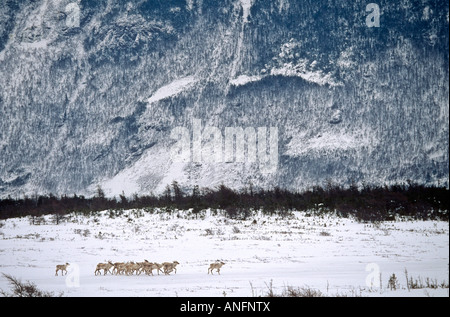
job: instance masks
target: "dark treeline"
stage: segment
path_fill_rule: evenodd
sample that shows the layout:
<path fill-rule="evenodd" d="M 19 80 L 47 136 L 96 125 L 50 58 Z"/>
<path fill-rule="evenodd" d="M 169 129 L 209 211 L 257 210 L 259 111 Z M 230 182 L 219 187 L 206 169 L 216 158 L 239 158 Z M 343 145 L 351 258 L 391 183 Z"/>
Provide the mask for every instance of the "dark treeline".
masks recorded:
<path fill-rule="evenodd" d="M 405 184 L 385 186 L 364 186 L 360 188 L 353 186 L 346 188 L 330 183 L 323 187 L 317 186 L 302 192 L 292 192 L 278 188 L 267 190 L 260 189 L 256 190 L 250 187 L 237 191 L 222 185 L 215 189 L 201 188 L 196 186 L 188 192 L 183 190 L 175 180 L 160 196 L 147 195 L 127 197 L 121 194 L 118 198 L 107 198 L 99 186 L 96 195 L 89 198 L 77 195 L 57 197 L 51 194 L 17 199 L 8 198 L 0 201 L 0 219 L 27 216 L 39 216 L 47 214 L 62 215 L 72 212 L 88 213 L 110 209 L 115 210 L 119 209 L 154 208 L 162 208 L 168 212 L 176 209 L 183 210 L 191 209 L 194 214 L 208 208 L 223 210 L 228 217 L 235 218 L 245 218 L 250 215 L 252 210 L 260 210 L 264 213 L 272 214 L 277 213 L 283 214 L 291 210 L 310 211 L 314 213 L 329 212 L 334 212 L 343 217 L 353 216 L 362 221 L 394 220 L 396 216 L 408 216 L 417 219 L 439 219 L 448 221 L 449 201 L 449 189 L 442 187 L 420 185 L 409 182 Z"/>

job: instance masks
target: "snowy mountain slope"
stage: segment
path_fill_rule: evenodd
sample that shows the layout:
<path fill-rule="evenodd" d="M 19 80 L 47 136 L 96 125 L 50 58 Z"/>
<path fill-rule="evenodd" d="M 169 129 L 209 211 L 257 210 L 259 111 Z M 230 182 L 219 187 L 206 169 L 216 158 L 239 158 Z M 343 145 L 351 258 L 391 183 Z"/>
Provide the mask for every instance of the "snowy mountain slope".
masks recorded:
<path fill-rule="evenodd" d="M 90 193 L 99 185 L 105 186 L 107 194 L 159 192 L 174 179 L 187 188 L 197 184 L 207 187 L 222 184 L 237 188 L 251 184 L 262 187 L 279 186 L 295 190 L 323 183 L 329 179 L 344 185 L 351 182 L 381 184 L 409 179 L 422 183 L 448 185 L 448 3 L 431 1 L 378 2 L 382 12 L 379 29 L 366 26 L 366 2 L 336 1 L 333 7 L 326 1 L 209 0 L 135 1 L 28 1 L 10 0 L 0 7 L 0 196 L 42 193 Z M 278 165 L 275 173 L 262 174 L 257 162 L 208 163 L 191 161 L 179 165 L 170 156 L 175 140 L 169 136 L 175 127 L 185 127 L 189 132 L 193 148 L 194 119 L 200 119 L 202 128 L 216 127 L 224 140 L 227 127 L 254 128 L 278 128 Z"/>

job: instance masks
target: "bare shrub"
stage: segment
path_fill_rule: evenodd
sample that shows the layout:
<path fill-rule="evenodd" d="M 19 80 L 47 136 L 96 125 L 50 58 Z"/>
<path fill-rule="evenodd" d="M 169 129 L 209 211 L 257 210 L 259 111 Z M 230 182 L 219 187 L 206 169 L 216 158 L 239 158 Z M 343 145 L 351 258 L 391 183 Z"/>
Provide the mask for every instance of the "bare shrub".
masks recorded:
<path fill-rule="evenodd" d="M 391 290 L 397 290 L 395 289 L 399 288 L 399 283 L 397 278 L 395 274 L 393 273 L 390 277 L 388 281 L 388 288 Z"/>
<path fill-rule="evenodd" d="M 411 275 L 408 279 L 408 273 L 406 269 L 405 268 L 405 273 L 407 285 L 408 290 L 415 289 L 421 289 L 428 288 L 432 289 L 445 288 L 449 288 L 449 284 L 448 281 L 446 281 L 438 282 L 437 279 L 433 279 L 428 277 L 424 279 L 423 280 L 420 276 L 417 278 L 413 278 Z"/>
<path fill-rule="evenodd" d="M 28 282 L 24 283 L 12 276 L 8 274 L 3 274 L 4 278 L 8 279 L 8 282 L 11 287 L 11 293 L 8 293 L 0 289 L 0 294 L 5 297 L 55 297 L 55 294 L 52 292 L 48 292 L 39 290 L 35 284 L 28 281 Z M 61 297 L 64 293 L 60 293 L 57 297 Z"/>
<path fill-rule="evenodd" d="M 215 229 L 211 228 L 207 228 L 206 230 L 205 228 L 205 234 L 204 232 L 203 236 L 213 236 L 215 235 L 220 236 L 224 234 L 224 231 L 220 228 Z"/>
<path fill-rule="evenodd" d="M 214 235 L 214 231 L 212 229 L 208 228 L 206 229 L 205 230 L 205 234 L 203 235 L 208 236 Z"/>
<path fill-rule="evenodd" d="M 241 231 L 237 226 L 233 226 L 233 233 L 237 234 L 240 233 L 241 233 Z"/>
<path fill-rule="evenodd" d="M 296 287 L 287 286 L 283 292 L 282 296 L 285 297 L 322 297 L 326 296 L 320 291 L 309 287 L 300 287 L 294 288 Z"/>
<path fill-rule="evenodd" d="M 43 216 L 31 216 L 29 220 L 30 225 L 45 225 L 46 223 L 45 217 Z"/>
<path fill-rule="evenodd" d="M 269 284 L 265 283 L 268 290 L 266 294 L 263 296 L 268 297 L 325 297 L 325 296 L 321 291 L 307 286 L 299 287 L 285 286 L 281 294 L 276 294 L 273 289 L 273 286 L 272 279 Z"/>

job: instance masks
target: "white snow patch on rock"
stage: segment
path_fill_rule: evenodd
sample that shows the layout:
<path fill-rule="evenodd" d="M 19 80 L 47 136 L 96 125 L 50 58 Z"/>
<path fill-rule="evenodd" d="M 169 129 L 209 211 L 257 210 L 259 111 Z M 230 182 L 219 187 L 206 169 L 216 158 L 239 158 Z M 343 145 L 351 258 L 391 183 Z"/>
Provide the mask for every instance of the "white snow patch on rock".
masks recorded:
<path fill-rule="evenodd" d="M 162 87 L 157 90 L 147 101 L 149 103 L 157 102 L 157 101 L 165 99 L 169 97 L 174 96 L 190 88 L 197 82 L 196 78 L 192 76 L 188 76 L 174 81 L 169 84 Z"/>
<path fill-rule="evenodd" d="M 230 84 L 236 86 L 242 86 L 252 82 L 255 82 L 260 80 L 263 78 L 260 76 L 253 76 L 241 75 L 236 78 L 231 80 L 230 79 Z"/>
<path fill-rule="evenodd" d="M 331 74 L 325 74 L 320 70 L 315 71 L 310 69 L 307 65 L 307 61 L 305 60 L 297 64 L 287 63 L 282 67 L 276 68 L 271 69 L 270 74 L 274 76 L 299 77 L 307 81 L 318 84 L 322 86 L 327 84 L 331 86 L 337 86 L 340 84 L 335 81 Z"/>
<path fill-rule="evenodd" d="M 362 134 L 357 136 L 344 133 L 339 133 L 325 132 L 309 138 L 305 133 L 299 135 L 292 138 L 288 145 L 287 155 L 293 156 L 297 156 L 314 153 L 315 152 L 331 150 L 344 150 L 366 146 L 372 146 L 377 143 L 374 139 Z"/>

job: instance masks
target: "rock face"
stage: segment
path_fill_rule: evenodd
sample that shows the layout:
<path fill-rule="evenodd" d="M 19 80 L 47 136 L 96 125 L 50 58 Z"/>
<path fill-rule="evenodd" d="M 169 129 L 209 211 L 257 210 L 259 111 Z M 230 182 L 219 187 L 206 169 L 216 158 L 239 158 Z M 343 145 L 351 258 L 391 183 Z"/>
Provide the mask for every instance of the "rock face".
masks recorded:
<path fill-rule="evenodd" d="M 100 184 L 108 195 L 159 193 L 175 179 L 183 187 L 212 187 L 222 184 L 235 188 L 246 186 L 267 187 L 277 186 L 295 190 L 331 182 L 344 185 L 351 183 L 382 184 L 410 180 L 421 183 L 448 185 L 449 167 L 448 149 L 449 143 L 449 38 L 448 1 L 378 1 L 379 16 L 362 1 L 347 1 L 247 0 L 97 1 L 7 0 L 0 8 L 0 195 L 91 193 Z M 245 145 L 242 154 L 237 135 L 233 160 L 226 159 L 227 128 L 242 128 L 244 144 L 255 142 L 256 148 Z M 260 169 L 264 153 L 276 161 L 276 169 L 269 172 Z M 174 160 L 180 146 L 185 148 L 185 158 Z M 370 24 L 379 17 L 379 27 Z"/>

